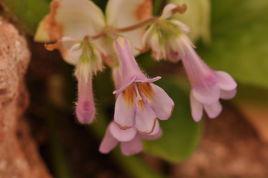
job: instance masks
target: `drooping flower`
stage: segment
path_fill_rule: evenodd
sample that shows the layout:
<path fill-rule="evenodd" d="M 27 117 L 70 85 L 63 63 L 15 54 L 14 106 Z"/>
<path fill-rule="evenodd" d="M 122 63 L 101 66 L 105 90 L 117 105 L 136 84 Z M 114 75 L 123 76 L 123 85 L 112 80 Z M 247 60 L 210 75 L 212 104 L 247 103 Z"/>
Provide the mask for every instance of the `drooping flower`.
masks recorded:
<path fill-rule="evenodd" d="M 92 1 L 86 0 L 53 0 L 51 3 L 50 13 L 41 21 L 34 39 L 40 42 L 55 42 L 57 43 L 47 45 L 47 49 L 58 49 L 61 53 L 65 61 L 75 66 L 75 73 L 78 83 L 78 100 L 76 104 L 76 113 L 78 120 L 82 123 L 91 123 L 95 116 L 95 108 L 92 87 L 92 76 L 102 69 L 102 60 L 108 59 L 113 60 L 112 39 L 114 33 L 118 33 L 115 29 L 132 25 L 150 17 L 151 15 L 151 0 L 130 0 L 126 1 L 122 0 L 109 0 L 106 9 L 106 15 L 104 15 L 100 8 L 95 5 Z M 130 31 L 132 32 L 122 32 L 122 34 L 130 39 L 135 48 L 140 48 L 142 35 L 144 31 L 144 28 L 141 28 Z M 99 34 L 103 34 L 102 38 L 94 39 L 94 36 L 98 36 Z M 108 62 L 113 63 L 113 61 Z"/>
<path fill-rule="evenodd" d="M 86 124 L 90 123 L 94 120 L 96 111 L 94 101 L 92 83 L 92 79 L 93 75 L 102 70 L 102 62 L 101 57 L 97 49 L 92 45 L 87 37 L 86 37 L 80 45 L 77 50 L 81 50 L 81 54 L 78 62 L 76 66 L 75 75 L 77 79 L 78 83 L 78 100 L 76 104 L 76 115 L 80 123 Z"/>
<path fill-rule="evenodd" d="M 153 133 L 147 134 L 143 134 L 139 133 L 136 129 L 132 127 L 127 129 L 121 129 L 115 122 L 111 122 L 107 128 L 106 132 L 100 146 L 99 151 L 104 154 L 108 153 L 112 150 L 119 144 L 120 144 L 121 151 L 123 154 L 128 156 L 136 154 L 142 151 L 143 147 L 142 140 L 151 140 L 158 139 L 161 135 L 161 130 L 158 124 L 152 132 Z M 121 133 L 119 134 L 115 134 L 116 132 Z M 118 135 L 120 135 L 119 139 L 118 140 Z"/>
<path fill-rule="evenodd" d="M 149 26 L 143 37 L 143 46 L 146 48 L 151 48 L 154 59 L 159 60 L 168 60 L 172 62 L 176 62 L 180 60 L 179 52 L 180 46 L 180 44 L 178 38 L 181 34 L 186 33 L 190 30 L 189 29 L 186 25 L 179 21 L 171 18 L 175 11 L 178 6 L 173 4 L 170 4 L 165 7 L 161 16 L 160 16 L 156 22 Z"/>
<path fill-rule="evenodd" d="M 144 73 L 140 69 L 134 57 L 128 42 L 125 38 L 118 38 L 115 43 L 115 48 L 118 55 L 119 64 L 119 68 L 116 73 L 115 76 L 117 89 L 114 93 L 116 94 L 116 99 L 114 117 L 114 122 L 123 130 L 131 128 L 136 128 L 139 133 L 144 134 L 148 134 L 152 133 L 155 128 L 158 124 L 158 118 L 161 120 L 167 120 L 170 116 L 174 107 L 174 103 L 172 99 L 168 96 L 164 90 L 153 83 L 161 77 L 156 77 L 151 79 L 146 77 Z M 119 141 L 121 136 L 119 132 L 115 132 L 114 135 Z"/>
<path fill-rule="evenodd" d="M 144 36 L 144 44 L 150 47 L 153 53 L 153 56 L 157 59 L 167 59 L 175 63 L 181 59 L 192 87 L 190 98 L 191 104 L 192 116 L 195 121 L 199 121 L 202 117 L 204 109 L 210 118 L 214 118 L 218 116 L 222 110 L 222 107 L 218 99 L 230 99 L 235 96 L 237 84 L 231 76 L 225 72 L 219 71 L 214 71 L 205 64 L 195 51 L 194 47 L 186 34 L 189 30 L 187 26 L 173 17 L 175 11 L 176 12 L 177 5 L 173 4 L 168 4 L 164 9 L 162 14 L 158 21 L 151 25 Z"/>
<path fill-rule="evenodd" d="M 197 55 L 192 46 L 192 44 L 188 37 L 184 35 L 180 37 L 182 49 L 181 56 L 183 64 L 192 87 L 190 96 L 192 115 L 195 121 L 199 121 L 202 117 L 203 109 L 204 109 L 210 118 L 214 118 L 218 116 L 222 110 L 222 107 L 218 99 L 230 99 L 234 97 L 236 93 L 236 89 L 237 85 L 233 78 L 225 72 L 221 71 L 215 71 L 207 66 L 198 55 Z"/>

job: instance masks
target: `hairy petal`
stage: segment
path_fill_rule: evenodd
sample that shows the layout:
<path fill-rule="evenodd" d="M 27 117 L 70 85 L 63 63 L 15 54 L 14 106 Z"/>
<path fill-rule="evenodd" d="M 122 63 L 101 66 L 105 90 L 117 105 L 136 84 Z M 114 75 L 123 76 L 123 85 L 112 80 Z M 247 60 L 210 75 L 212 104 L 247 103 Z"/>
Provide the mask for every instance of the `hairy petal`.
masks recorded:
<path fill-rule="evenodd" d="M 77 78 L 78 80 L 78 99 L 76 107 L 76 115 L 78 119 L 79 122 L 83 124 L 87 124 L 92 123 L 95 118 L 96 111 L 94 101 L 92 85 L 92 76 L 89 76 L 88 80 L 85 80 L 78 76 Z"/>

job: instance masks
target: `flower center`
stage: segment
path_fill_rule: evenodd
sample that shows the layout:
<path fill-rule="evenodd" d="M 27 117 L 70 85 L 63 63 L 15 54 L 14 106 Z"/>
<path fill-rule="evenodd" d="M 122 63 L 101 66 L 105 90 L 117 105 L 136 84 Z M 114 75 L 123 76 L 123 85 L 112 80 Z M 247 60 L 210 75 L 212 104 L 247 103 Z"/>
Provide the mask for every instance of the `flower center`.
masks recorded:
<path fill-rule="evenodd" d="M 149 83 L 133 83 L 123 91 L 123 95 L 125 99 L 127 102 L 128 103 L 132 105 L 136 102 L 139 107 L 143 107 L 146 100 L 151 100 L 153 96 L 153 91 Z"/>

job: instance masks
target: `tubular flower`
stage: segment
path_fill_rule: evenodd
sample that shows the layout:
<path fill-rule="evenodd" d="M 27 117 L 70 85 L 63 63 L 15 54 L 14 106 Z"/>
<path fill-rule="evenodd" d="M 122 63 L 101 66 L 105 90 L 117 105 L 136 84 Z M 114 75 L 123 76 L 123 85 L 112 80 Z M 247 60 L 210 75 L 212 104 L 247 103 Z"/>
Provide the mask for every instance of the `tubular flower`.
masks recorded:
<path fill-rule="evenodd" d="M 190 96 L 192 116 L 195 121 L 200 121 L 203 114 L 203 109 L 205 110 L 210 118 L 214 118 L 218 116 L 222 110 L 222 107 L 218 99 L 230 99 L 235 96 L 237 84 L 231 76 L 225 72 L 219 71 L 214 71 L 205 64 L 195 51 L 193 46 L 190 40 L 186 34 L 189 31 L 187 26 L 181 22 L 173 18 L 174 12 L 176 12 L 177 5 L 173 4 L 168 4 L 164 9 L 162 14 L 158 21 L 150 26 L 144 36 L 143 43 L 151 48 L 153 55 L 156 59 L 167 59 L 173 62 L 181 60 L 183 64 L 192 87 L 192 90 Z"/>
<path fill-rule="evenodd" d="M 93 98 L 92 80 L 93 74 L 94 74 L 98 73 L 96 72 L 102 70 L 102 61 L 99 53 L 97 49 L 94 48 L 90 42 L 87 37 L 86 37 L 80 45 L 80 47 L 76 50 L 81 50 L 81 54 L 78 62 L 76 66 L 75 76 L 76 76 L 78 83 L 78 100 L 76 106 L 76 115 L 80 123 L 81 123 L 85 124 L 90 123 L 94 120 L 96 111 L 95 112 L 94 96 Z"/>
<path fill-rule="evenodd" d="M 127 1 L 121 0 L 109 0 L 106 10 L 106 15 L 104 15 L 100 8 L 91 1 L 87 0 L 52 0 L 49 14 L 41 21 L 34 39 L 40 42 L 55 42 L 57 43 L 45 45 L 48 50 L 58 49 L 61 53 L 65 61 L 70 64 L 75 65 L 75 73 L 78 83 L 78 99 L 76 107 L 76 113 L 78 120 L 82 123 L 91 123 L 95 116 L 95 110 L 92 87 L 92 76 L 102 69 L 102 60 L 111 59 L 110 63 L 114 63 L 112 40 L 114 34 L 120 33 L 115 30 L 117 29 L 132 25 L 150 17 L 151 15 L 151 0 L 131 0 Z M 122 32 L 121 35 L 128 37 L 136 48 L 140 48 L 142 35 L 145 29 L 144 27 L 127 32 Z M 100 35 L 102 33 L 101 38 L 94 38 Z"/>
<path fill-rule="evenodd" d="M 183 64 L 192 87 L 190 96 L 192 115 L 195 121 L 199 121 L 202 117 L 203 108 L 205 110 L 210 118 L 214 118 L 218 116 L 222 109 L 219 99 L 230 99 L 234 97 L 236 93 L 236 89 L 237 85 L 233 78 L 225 72 L 221 71 L 215 71 L 208 67 L 196 53 L 193 48 L 191 42 L 187 36 L 183 35 L 180 37 L 182 49 L 181 56 Z"/>
<path fill-rule="evenodd" d="M 139 153 L 143 150 L 142 140 L 151 140 L 158 139 L 161 135 L 162 133 L 160 128 L 158 124 L 150 134 L 143 134 L 139 133 L 136 129 L 132 127 L 127 129 L 121 129 L 115 122 L 111 122 L 108 127 L 106 131 L 105 135 L 101 143 L 99 150 L 102 153 L 106 154 L 110 152 L 112 150 L 120 143 L 120 147 L 123 154 L 128 156 Z M 119 134 L 115 134 L 116 132 L 121 133 Z M 118 140 L 118 135 L 120 135 L 119 139 Z"/>
<path fill-rule="evenodd" d="M 114 117 L 114 121 L 118 126 L 122 130 L 126 130 L 130 128 L 135 128 L 139 133 L 144 134 L 151 134 L 158 125 L 157 117 L 161 120 L 167 120 L 170 116 L 172 112 L 174 104 L 173 100 L 167 95 L 165 91 L 153 83 L 155 81 L 160 79 L 160 77 L 157 77 L 150 79 L 145 76 L 140 69 L 131 51 L 128 41 L 120 37 L 115 43 L 115 48 L 118 55 L 119 64 L 119 68 L 117 71 L 116 77 L 113 77 L 118 81 L 115 81 L 117 89 L 114 93 L 116 94 L 116 99 Z M 120 132 L 114 132 L 114 137 L 120 140 Z"/>

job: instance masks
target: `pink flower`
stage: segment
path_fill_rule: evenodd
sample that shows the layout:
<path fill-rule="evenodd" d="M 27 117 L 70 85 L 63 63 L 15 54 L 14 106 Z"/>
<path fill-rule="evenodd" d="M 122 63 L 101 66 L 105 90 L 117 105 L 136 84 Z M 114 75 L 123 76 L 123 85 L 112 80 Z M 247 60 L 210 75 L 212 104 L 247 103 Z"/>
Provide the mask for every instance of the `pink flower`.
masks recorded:
<path fill-rule="evenodd" d="M 236 93 L 236 89 L 237 85 L 233 78 L 225 72 L 221 71 L 215 71 L 208 67 L 196 53 L 192 46 L 192 43 L 186 35 L 181 35 L 180 39 L 181 47 L 182 51 L 180 51 L 180 55 L 185 69 L 192 87 L 190 96 L 192 115 L 195 121 L 201 121 L 203 111 L 204 109 L 210 118 L 214 118 L 218 116 L 222 110 L 222 107 L 218 99 L 230 99 L 234 97 Z"/>
<path fill-rule="evenodd" d="M 79 50 L 81 54 L 80 55 L 78 63 L 76 64 L 76 68 L 75 75 L 77 79 L 78 83 L 78 100 L 76 104 L 76 115 L 78 119 L 79 122 L 83 124 L 87 124 L 92 123 L 92 122 L 95 118 L 96 109 L 95 108 L 93 93 L 92 84 L 92 79 L 94 75 L 95 74 L 99 71 L 101 71 L 103 67 L 100 53 L 98 51 L 90 42 L 88 38 L 85 38 L 81 44 L 79 44 L 78 48 L 74 50 Z"/>
<path fill-rule="evenodd" d="M 144 139 L 147 140 L 151 140 L 159 138 L 161 135 L 161 131 L 158 123 L 158 125 L 157 125 L 151 134 L 140 134 L 136 129 L 132 127 L 127 129 L 121 129 L 115 122 L 111 122 L 108 127 L 106 131 L 105 135 L 100 146 L 99 151 L 104 154 L 108 153 L 112 150 L 120 143 L 120 147 L 123 154 L 128 156 L 139 153 L 143 150 L 142 140 Z M 114 134 L 116 133 L 121 133 L 119 134 Z"/>
<path fill-rule="evenodd" d="M 138 132 L 144 134 L 148 134 L 152 133 L 158 123 L 157 117 L 161 120 L 167 120 L 171 115 L 174 105 L 173 100 L 168 96 L 164 90 L 153 83 L 155 81 L 160 79 L 160 77 L 156 77 L 152 79 L 147 78 L 142 72 L 139 67 L 132 53 L 128 42 L 124 38 L 119 38 L 115 43 L 115 47 L 118 57 L 119 63 L 119 67 L 114 75 L 117 90 L 114 92 L 117 96 L 115 106 L 114 121 L 121 129 L 125 130 L 131 128 L 136 128 Z M 114 133 L 115 136 L 117 133 Z"/>
<path fill-rule="evenodd" d="M 184 24 L 174 17 L 175 13 L 178 6 L 174 4 L 168 4 L 164 9 L 162 14 L 158 21 L 152 24 L 148 29 L 144 35 L 143 42 L 144 46 L 149 47 L 152 51 L 153 55 L 157 60 L 166 59 L 172 62 L 177 62 L 182 60 L 184 66 L 192 87 L 192 90 L 190 96 L 192 116 L 195 121 L 201 121 L 204 109 L 210 118 L 214 118 L 218 116 L 222 110 L 222 107 L 219 101 L 221 99 L 230 99 L 234 97 L 236 93 L 236 89 L 237 85 L 233 78 L 227 73 L 220 71 L 215 71 L 208 67 L 196 53 L 191 42 L 185 33 L 189 33 L 189 28 Z"/>
<path fill-rule="evenodd" d="M 80 78 L 77 78 L 78 82 L 78 100 L 76 104 L 76 115 L 79 122 L 83 124 L 88 124 L 92 122 L 94 120 L 96 111 L 94 101 L 92 86 L 92 77 L 88 77 L 90 78 L 86 81 Z"/>

